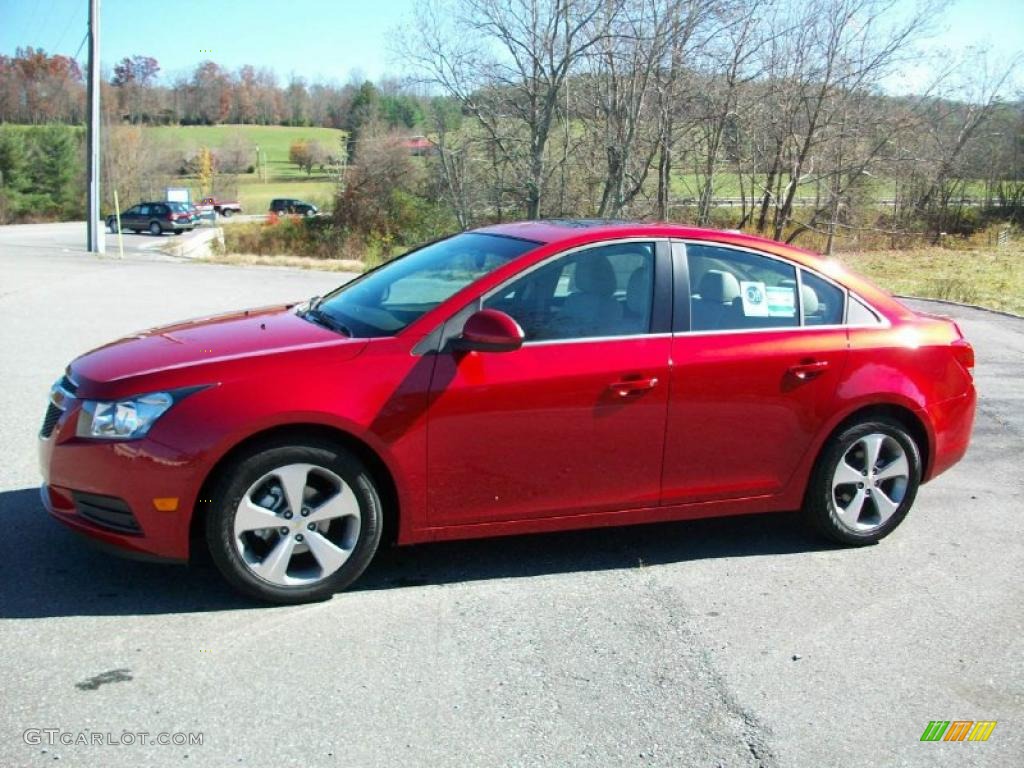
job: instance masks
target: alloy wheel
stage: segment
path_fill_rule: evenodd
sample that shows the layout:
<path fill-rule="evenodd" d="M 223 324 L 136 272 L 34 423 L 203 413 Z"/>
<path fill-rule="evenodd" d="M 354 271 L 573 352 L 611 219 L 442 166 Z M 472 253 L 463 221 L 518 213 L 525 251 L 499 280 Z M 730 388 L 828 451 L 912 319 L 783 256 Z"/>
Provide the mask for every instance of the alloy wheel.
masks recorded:
<path fill-rule="evenodd" d="M 910 478 L 910 466 L 904 447 L 891 435 L 875 432 L 859 438 L 850 445 L 838 461 L 832 478 L 832 498 L 838 518 L 845 527 L 857 533 L 871 532 L 881 527 L 895 514 L 906 495 Z"/>
<path fill-rule="evenodd" d="M 250 571 L 266 581 L 278 586 L 310 585 L 321 581 L 337 571 L 350 557 L 359 538 L 361 523 L 359 503 L 351 488 L 334 472 L 315 464 L 295 463 L 272 470 L 251 485 L 238 504 L 234 518 L 235 548 Z"/>

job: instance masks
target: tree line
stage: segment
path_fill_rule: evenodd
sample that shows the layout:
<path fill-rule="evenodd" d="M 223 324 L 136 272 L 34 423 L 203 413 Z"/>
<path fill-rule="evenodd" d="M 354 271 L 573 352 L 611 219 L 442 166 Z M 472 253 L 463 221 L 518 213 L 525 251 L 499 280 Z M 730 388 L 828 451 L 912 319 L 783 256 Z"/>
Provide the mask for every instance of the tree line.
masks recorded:
<path fill-rule="evenodd" d="M 789 242 L 815 232 L 829 251 L 836 237 L 858 231 L 938 236 L 975 227 L 986 208 L 1020 220 L 1024 180 L 1024 93 L 1003 101 L 1020 59 L 995 67 L 982 52 L 949 53 L 914 96 L 886 96 L 886 86 L 908 69 L 925 63 L 918 46 L 943 8 L 941 1 L 926 0 L 914 7 L 890 0 L 420 0 L 414 22 L 396 47 L 421 84 L 453 100 L 474 130 L 449 130 L 446 113 L 430 113 L 431 128 L 437 135 L 442 186 L 461 223 L 489 215 L 553 216 L 580 212 L 603 217 L 644 216 L 740 227 Z M 715 209 L 722 197 L 736 203 L 732 210 Z"/>
<path fill-rule="evenodd" d="M 208 59 L 197 64 L 190 76 L 181 76 L 166 84 L 160 77 L 161 67 L 155 58 L 140 54 L 120 59 L 102 85 L 102 106 L 107 122 L 134 124 L 176 124 L 189 125 L 244 124 L 329 127 L 347 130 L 357 126 L 371 105 L 389 125 L 410 129 L 423 123 L 422 100 L 406 90 L 398 80 L 388 79 L 376 84 L 362 79 L 341 84 L 310 82 L 296 75 L 283 84 L 271 70 L 247 65 L 233 72 Z M 74 59 L 28 47 L 17 49 L 14 56 L 0 55 L 0 122 L 39 124 L 51 122 L 82 123 L 85 118 L 85 85 L 83 71 Z"/>
<path fill-rule="evenodd" d="M 358 210 L 357 188 L 421 200 L 417 209 L 441 204 L 456 227 L 503 219 L 563 216 L 649 217 L 742 228 L 789 242 L 812 236 L 828 251 L 836 240 L 872 235 L 892 240 L 970 231 L 993 218 L 1021 220 L 1024 201 L 1024 95 L 1011 89 L 1021 60 L 996 65 L 980 52 L 952 52 L 930 67 L 913 96 L 889 94 L 900 73 L 926 65 L 918 46 L 942 11 L 942 0 L 924 0 L 912 9 L 895 0 L 421 0 L 393 49 L 411 74 L 402 81 L 323 83 L 293 77 L 281 84 L 271 71 L 247 66 L 231 72 L 208 60 L 172 82 L 161 81 L 159 62 L 142 54 L 119 61 L 103 90 L 108 123 L 123 125 L 247 123 L 330 126 L 348 131 L 352 172 L 344 176 L 338 208 Z M 21 48 L 14 57 L 0 57 L 0 121 L 28 123 L 82 122 L 82 74 L 73 60 Z M 372 178 L 405 164 L 388 157 L 404 150 L 394 138 L 416 132 L 429 136 L 434 150 L 415 173 L 396 174 L 393 189 Z M 316 148 L 297 146 L 294 161 L 310 168 Z M 365 201 L 368 209 L 381 210 L 381 201 Z"/>

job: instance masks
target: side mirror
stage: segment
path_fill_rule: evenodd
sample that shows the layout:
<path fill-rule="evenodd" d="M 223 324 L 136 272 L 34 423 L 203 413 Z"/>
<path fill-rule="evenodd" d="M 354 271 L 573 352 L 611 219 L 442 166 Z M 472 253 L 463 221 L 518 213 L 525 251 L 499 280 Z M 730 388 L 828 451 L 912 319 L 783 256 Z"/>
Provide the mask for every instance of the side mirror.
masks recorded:
<path fill-rule="evenodd" d="M 506 313 L 492 309 L 483 309 L 470 316 L 466 321 L 461 335 L 456 341 L 456 348 L 469 351 L 471 350 L 497 352 L 515 351 L 522 346 L 524 339 L 524 332 L 515 320 Z"/>

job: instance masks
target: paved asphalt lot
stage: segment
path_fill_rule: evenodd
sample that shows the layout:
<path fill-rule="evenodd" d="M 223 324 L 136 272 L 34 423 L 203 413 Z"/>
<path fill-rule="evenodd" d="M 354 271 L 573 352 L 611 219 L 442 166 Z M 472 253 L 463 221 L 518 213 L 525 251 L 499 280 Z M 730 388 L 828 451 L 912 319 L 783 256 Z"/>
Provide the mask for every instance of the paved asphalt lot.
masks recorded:
<path fill-rule="evenodd" d="M 72 765 L 423 766 L 832 766 L 1007 766 L 1024 764 L 1024 562 L 1021 455 L 1024 444 L 1024 321 L 968 310 L 954 310 L 977 349 L 981 400 L 974 445 L 964 463 L 924 488 L 908 521 L 880 546 L 857 550 L 834 549 L 805 534 L 791 514 L 426 546 L 383 553 L 353 591 L 314 606 L 267 608 L 234 597 L 207 562 L 186 568 L 126 562 L 94 551 L 47 518 L 37 500 L 36 435 L 49 385 L 73 356 L 112 337 L 174 319 L 320 293 L 340 279 L 334 274 L 178 263 L 139 253 L 120 261 L 77 253 L 73 228 L 0 228 L 0 343 L 4 375 L 0 428 L 6 437 L 0 476 L 0 668 L 3 672 L 0 748 L 1 766 Z M 94 733 L 201 731 L 203 746 L 26 746 L 22 733 L 30 727 Z M 999 720 L 988 743 L 920 743 L 921 732 L 931 719 Z"/>

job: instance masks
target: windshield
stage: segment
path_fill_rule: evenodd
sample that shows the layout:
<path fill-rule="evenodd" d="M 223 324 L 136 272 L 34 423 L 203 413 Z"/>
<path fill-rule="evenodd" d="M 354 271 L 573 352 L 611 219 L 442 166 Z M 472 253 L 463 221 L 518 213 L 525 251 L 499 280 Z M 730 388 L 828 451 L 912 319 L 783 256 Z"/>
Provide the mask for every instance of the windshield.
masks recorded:
<path fill-rule="evenodd" d="M 316 305 L 316 310 L 356 337 L 390 336 L 400 331 L 471 283 L 538 245 L 534 242 L 495 235 L 475 233 L 463 233 L 426 246 L 397 259 L 334 291 Z"/>

